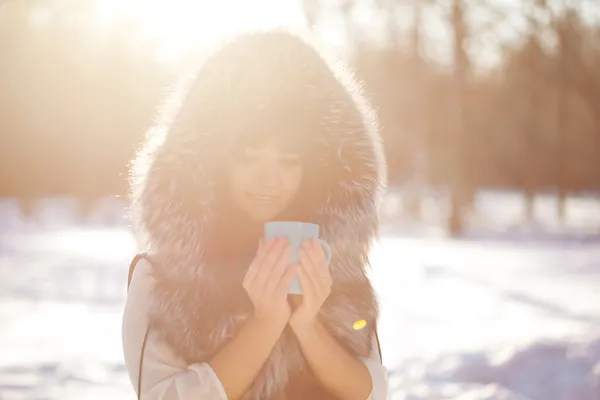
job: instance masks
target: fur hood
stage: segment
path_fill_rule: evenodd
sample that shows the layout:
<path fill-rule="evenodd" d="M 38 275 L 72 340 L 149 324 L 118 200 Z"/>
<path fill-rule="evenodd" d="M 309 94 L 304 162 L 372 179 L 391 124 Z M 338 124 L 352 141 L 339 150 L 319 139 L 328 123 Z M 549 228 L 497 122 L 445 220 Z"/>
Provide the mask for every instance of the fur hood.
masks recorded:
<path fill-rule="evenodd" d="M 352 322 L 363 318 L 374 325 L 377 317 L 377 304 L 365 271 L 371 242 L 378 234 L 378 205 L 384 190 L 386 173 L 376 116 L 351 76 L 337 63 L 328 59 L 306 38 L 281 29 L 243 34 L 224 44 L 205 60 L 197 71 L 193 71 L 171 95 L 163 111 L 163 117 L 150 132 L 131 169 L 131 214 L 134 231 L 139 243 L 152 259 L 158 283 L 151 306 L 151 322 L 176 351 L 190 362 L 204 361 L 235 332 L 237 326 L 248 316 L 249 310 L 244 300 L 229 301 L 227 310 L 216 311 L 223 285 L 216 277 L 215 267 L 205 260 L 205 244 L 211 222 L 216 218 L 215 189 L 218 169 L 222 168 L 237 132 L 251 119 L 282 98 L 296 98 L 298 107 L 309 113 L 311 126 L 319 129 L 318 140 L 323 152 L 318 161 L 322 174 L 324 192 L 320 203 L 315 206 L 313 220 L 321 226 L 321 237 L 329 243 L 333 252 L 331 271 L 334 282 L 331 295 L 323 307 L 322 314 L 332 332 L 359 356 L 369 354 L 371 329 L 352 330 Z M 302 357 L 290 336 L 284 336 L 265 367 L 270 384 L 259 379 L 248 398 L 270 397 L 288 384 L 293 369 L 303 369 Z"/>

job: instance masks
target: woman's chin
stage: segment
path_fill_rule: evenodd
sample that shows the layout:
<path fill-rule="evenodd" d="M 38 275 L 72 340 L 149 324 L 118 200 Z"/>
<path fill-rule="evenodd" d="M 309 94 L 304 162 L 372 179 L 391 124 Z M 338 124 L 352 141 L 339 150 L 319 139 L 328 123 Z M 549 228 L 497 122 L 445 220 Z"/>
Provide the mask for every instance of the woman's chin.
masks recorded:
<path fill-rule="evenodd" d="M 276 220 L 280 213 L 269 210 L 252 210 L 249 214 L 250 219 L 254 222 L 258 224 L 263 224 L 270 221 Z"/>

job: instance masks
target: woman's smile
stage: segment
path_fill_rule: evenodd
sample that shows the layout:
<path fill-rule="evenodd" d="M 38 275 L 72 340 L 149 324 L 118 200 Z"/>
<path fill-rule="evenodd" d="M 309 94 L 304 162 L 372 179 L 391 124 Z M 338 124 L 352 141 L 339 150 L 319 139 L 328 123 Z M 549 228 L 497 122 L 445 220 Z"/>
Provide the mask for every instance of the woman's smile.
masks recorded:
<path fill-rule="evenodd" d="M 248 193 L 248 195 L 251 199 L 260 203 L 268 203 L 273 201 L 277 199 L 278 195 L 274 195 L 257 193 Z"/>
<path fill-rule="evenodd" d="M 268 143 L 254 148 L 246 148 L 237 153 L 230 167 L 229 186 L 233 201 L 237 208 L 254 221 L 262 223 L 274 219 L 287 209 L 293 201 L 296 195 L 303 177 L 303 164 L 299 161 L 297 156 L 281 150 L 275 143 Z"/>

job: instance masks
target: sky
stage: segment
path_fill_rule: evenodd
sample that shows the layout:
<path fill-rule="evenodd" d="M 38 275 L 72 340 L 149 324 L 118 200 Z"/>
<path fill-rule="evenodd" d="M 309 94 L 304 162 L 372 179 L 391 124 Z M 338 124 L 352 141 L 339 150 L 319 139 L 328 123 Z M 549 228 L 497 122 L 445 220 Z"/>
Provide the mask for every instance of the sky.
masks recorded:
<path fill-rule="evenodd" d="M 107 29 L 116 18 L 126 18 L 140 22 L 146 36 L 163 38 L 163 45 L 157 52 L 157 59 L 168 62 L 177 59 L 190 45 L 192 38 L 199 37 L 209 43 L 224 34 L 242 28 L 262 28 L 282 25 L 302 28 L 305 24 L 301 0 L 221 0 L 217 1 L 169 0 L 90 0 L 94 8 L 89 21 L 99 30 Z M 497 65 L 500 60 L 500 45 L 517 43 L 528 26 L 522 11 L 531 0 L 465 0 L 469 5 L 467 18 L 475 35 L 466 45 L 477 66 L 486 67 Z M 452 37 L 448 16 L 452 0 L 437 0 L 435 6 L 425 6 L 422 13 L 424 36 L 422 52 L 427 57 L 446 64 L 451 63 Z M 338 0 L 322 0 L 323 10 L 317 32 L 327 46 L 339 49 L 345 48 L 344 21 L 337 12 Z M 375 0 L 359 0 L 353 12 L 353 16 L 365 35 L 376 43 L 380 40 L 383 30 L 383 22 L 387 16 L 373 5 Z M 584 20 L 589 23 L 600 23 L 600 0 L 548 0 L 552 8 L 558 11 L 567 2 L 582 4 Z M 396 19 L 401 29 L 409 31 L 414 19 L 413 1 L 397 0 L 398 6 Z M 31 11 L 31 22 L 42 25 L 52 19 L 50 6 L 44 8 L 38 4 L 37 8 Z M 57 5 L 71 0 L 55 0 L 47 3 Z M 1 7 L 6 7 L 22 0 L 12 0 Z"/>

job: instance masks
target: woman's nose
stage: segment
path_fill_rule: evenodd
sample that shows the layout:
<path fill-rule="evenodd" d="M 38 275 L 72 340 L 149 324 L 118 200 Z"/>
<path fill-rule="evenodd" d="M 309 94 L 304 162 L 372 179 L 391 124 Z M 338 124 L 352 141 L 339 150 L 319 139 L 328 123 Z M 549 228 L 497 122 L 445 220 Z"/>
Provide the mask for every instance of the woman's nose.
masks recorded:
<path fill-rule="evenodd" d="M 260 169 L 259 173 L 258 180 L 262 186 L 269 187 L 275 187 L 279 185 L 281 181 L 280 173 L 275 166 L 269 165 L 265 165 Z"/>

